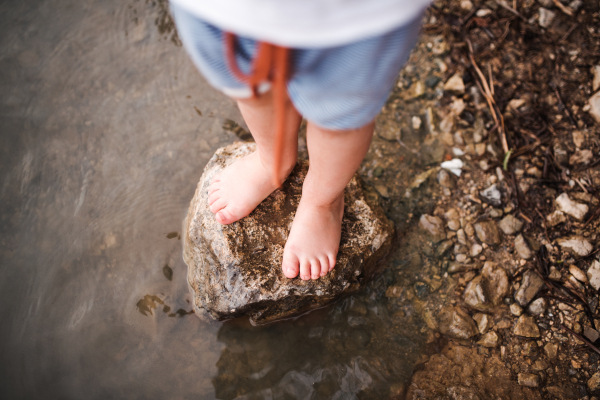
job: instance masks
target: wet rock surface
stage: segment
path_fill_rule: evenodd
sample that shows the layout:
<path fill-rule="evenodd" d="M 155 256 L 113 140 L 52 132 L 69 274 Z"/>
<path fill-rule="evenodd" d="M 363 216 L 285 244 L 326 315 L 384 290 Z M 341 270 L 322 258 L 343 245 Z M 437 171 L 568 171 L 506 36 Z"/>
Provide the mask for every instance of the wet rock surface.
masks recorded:
<path fill-rule="evenodd" d="M 428 215 L 422 215 L 419 221 L 419 225 L 435 242 L 443 240 L 446 236 L 443 221 L 439 217 Z"/>
<path fill-rule="evenodd" d="M 440 332 L 456 339 L 467 339 L 478 334 L 477 326 L 472 318 L 466 311 L 459 307 L 451 307 L 441 311 L 439 325 Z"/>
<path fill-rule="evenodd" d="M 406 399 L 414 400 L 421 399 L 492 399 L 496 398 L 520 400 L 530 400 L 543 399 L 539 393 L 528 387 L 520 386 L 512 376 L 512 372 L 497 354 L 481 354 L 474 348 L 465 347 L 454 344 L 449 344 L 438 354 L 431 356 L 420 371 L 416 372 L 407 390 Z"/>
<path fill-rule="evenodd" d="M 302 183 L 308 168 L 307 162 L 300 162 L 281 189 L 276 190 L 248 216 L 237 222 L 229 225 L 218 225 L 209 209 L 207 189 L 213 177 L 229 164 L 255 150 L 255 145 L 248 143 L 236 143 L 217 151 L 208 163 L 201 178 L 186 219 L 184 241 L 184 258 L 189 267 L 188 278 L 194 297 L 194 309 L 199 316 L 208 313 L 216 319 L 226 319 L 248 314 L 252 323 L 262 323 L 295 315 L 327 304 L 343 295 L 358 291 L 375 272 L 377 262 L 389 252 L 393 231 L 393 226 L 378 206 L 371 205 L 365 198 L 361 185 L 355 176 L 351 181 L 345 191 L 345 206 L 341 242 L 335 269 L 327 275 L 317 280 L 303 281 L 299 278 L 288 279 L 283 275 L 280 265 L 286 240 L 301 193 Z"/>

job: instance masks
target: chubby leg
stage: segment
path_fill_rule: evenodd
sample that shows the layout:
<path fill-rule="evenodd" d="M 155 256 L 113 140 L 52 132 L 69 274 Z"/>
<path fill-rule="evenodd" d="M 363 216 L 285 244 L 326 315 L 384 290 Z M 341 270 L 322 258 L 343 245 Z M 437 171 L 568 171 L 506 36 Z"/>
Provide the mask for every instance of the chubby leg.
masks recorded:
<path fill-rule="evenodd" d="M 302 196 L 284 251 L 282 267 L 285 276 L 291 279 L 299 275 L 302 280 L 317 279 L 332 270 L 335 264 L 341 236 L 341 227 L 344 205 L 343 193 L 346 186 L 362 161 L 369 147 L 375 125 L 371 123 L 357 129 L 335 131 L 321 128 L 309 122 L 307 129 L 307 137 L 310 165 L 302 190 Z"/>
<path fill-rule="evenodd" d="M 297 158 L 297 135 L 301 117 L 288 99 L 286 109 L 286 128 L 284 134 L 284 150 L 282 156 L 282 165 L 278 168 L 274 165 L 275 153 L 274 145 L 275 131 L 275 113 L 272 92 L 270 91 L 257 98 L 238 100 L 238 106 L 257 144 L 257 151 L 235 162 L 214 178 L 209 189 L 209 198 L 210 210 L 215 214 L 217 222 L 224 224 L 230 224 L 250 214 L 265 198 L 282 184 L 295 165 Z M 280 182 L 277 186 L 274 181 Z"/>

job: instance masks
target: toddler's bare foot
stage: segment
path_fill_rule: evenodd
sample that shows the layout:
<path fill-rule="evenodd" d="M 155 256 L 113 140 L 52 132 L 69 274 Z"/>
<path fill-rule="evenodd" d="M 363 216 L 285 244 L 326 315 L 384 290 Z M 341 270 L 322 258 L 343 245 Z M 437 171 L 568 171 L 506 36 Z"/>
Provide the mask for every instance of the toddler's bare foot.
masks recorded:
<path fill-rule="evenodd" d="M 284 275 L 288 278 L 295 278 L 299 273 L 302 280 L 317 279 L 332 270 L 335 264 L 341 236 L 341 227 L 344 205 L 343 194 L 332 203 L 327 205 L 316 205 L 309 196 L 303 196 L 298 207 L 284 251 L 282 266 Z"/>
<path fill-rule="evenodd" d="M 222 224 L 230 224 L 248 215 L 270 194 L 279 187 L 273 181 L 273 174 L 263 166 L 258 151 L 254 152 L 238 160 L 226 168 L 214 178 L 209 188 L 209 203 L 211 212 L 215 213 L 216 221 Z M 281 174 L 283 181 L 287 173 Z"/>

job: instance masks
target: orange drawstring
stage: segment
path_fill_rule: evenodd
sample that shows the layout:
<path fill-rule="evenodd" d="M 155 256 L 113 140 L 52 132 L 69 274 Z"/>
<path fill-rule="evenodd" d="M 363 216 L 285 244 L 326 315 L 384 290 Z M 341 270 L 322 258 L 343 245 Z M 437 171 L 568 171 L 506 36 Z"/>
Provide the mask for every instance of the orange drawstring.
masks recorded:
<path fill-rule="evenodd" d="M 255 57 L 253 60 L 250 74 L 244 74 L 239 69 L 235 57 L 235 35 L 227 32 L 225 35 L 226 58 L 232 73 L 241 81 L 248 84 L 251 88 L 253 93 L 253 97 L 259 97 L 258 85 L 266 81 L 272 81 L 275 113 L 275 139 L 274 144 L 275 156 L 274 163 L 275 171 L 279 171 L 281 166 L 284 140 L 286 103 L 287 97 L 286 83 L 288 78 L 289 60 L 289 49 L 263 42 L 259 42 Z M 276 185 L 281 185 L 276 174 L 273 178 Z"/>

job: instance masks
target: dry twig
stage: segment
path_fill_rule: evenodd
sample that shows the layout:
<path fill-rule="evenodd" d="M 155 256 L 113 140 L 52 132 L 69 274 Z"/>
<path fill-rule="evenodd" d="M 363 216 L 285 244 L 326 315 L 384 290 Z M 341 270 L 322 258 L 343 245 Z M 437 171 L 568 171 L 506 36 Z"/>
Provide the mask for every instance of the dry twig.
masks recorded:
<path fill-rule="evenodd" d="M 549 270 L 547 260 L 547 250 L 542 245 L 536 256 L 537 262 L 536 268 L 534 270 L 540 278 L 542 278 L 549 289 L 562 297 L 565 295 L 583 307 L 585 314 L 589 321 L 592 328 L 596 329 L 593 313 L 588 303 L 582 295 L 576 291 L 571 290 L 561 283 L 552 281 L 548 277 L 548 272 Z"/>
<path fill-rule="evenodd" d="M 567 6 L 565 6 L 558 0 L 552 0 L 553 2 L 556 6 L 558 8 L 567 15 L 572 17 L 574 10 Z"/>
<path fill-rule="evenodd" d="M 559 41 L 559 43 L 560 43 L 566 40 L 570 35 L 579 25 L 580 24 L 575 23 L 567 32 Z"/>
<path fill-rule="evenodd" d="M 599 349 L 591 342 L 584 337 L 578 334 L 572 330 L 561 324 L 560 327 L 564 330 L 568 332 L 582 342 L 593 351 L 599 354 L 600 354 L 600 349 Z"/>
<path fill-rule="evenodd" d="M 501 140 L 504 153 L 508 153 L 509 149 L 505 131 L 504 119 L 501 113 L 498 109 L 497 105 L 493 96 L 493 88 L 489 88 L 491 83 L 493 85 L 491 74 L 491 69 L 489 70 L 490 74 L 490 83 L 486 80 L 485 76 L 477 64 L 474 58 L 472 44 L 470 40 L 466 39 L 469 51 L 469 59 L 479 78 L 477 82 L 479 88 L 487 102 L 490 109 L 490 111 L 499 130 L 501 135 Z"/>
<path fill-rule="evenodd" d="M 501 0 L 496 0 L 496 3 L 507 10 L 514 14 L 520 18 L 524 21 L 527 21 L 527 19 L 517 11 L 516 10 L 516 9 L 509 6 L 505 1 Z"/>

